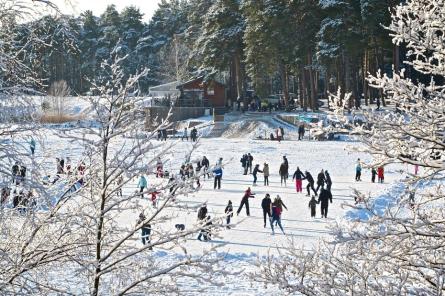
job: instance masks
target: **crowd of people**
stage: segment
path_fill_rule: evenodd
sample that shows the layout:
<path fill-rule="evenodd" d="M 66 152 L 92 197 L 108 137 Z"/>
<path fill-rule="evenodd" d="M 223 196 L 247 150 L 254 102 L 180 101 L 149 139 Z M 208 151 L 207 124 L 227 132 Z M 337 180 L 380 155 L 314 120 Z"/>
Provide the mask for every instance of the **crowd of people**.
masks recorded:
<path fill-rule="evenodd" d="M 310 211 L 310 217 L 315 218 L 317 213 L 316 208 L 319 203 L 320 207 L 320 213 L 322 218 L 327 218 L 329 206 L 333 201 L 331 190 L 332 188 L 332 180 L 328 170 L 322 169 L 316 175 L 316 179 L 308 170 L 302 171 L 298 165 L 292 176 L 292 181 L 295 182 L 295 189 L 297 193 L 303 193 L 303 181 L 308 182 L 305 186 L 307 192 L 306 196 L 310 197 L 308 204 Z M 210 169 L 210 163 L 205 155 L 201 160 L 196 161 L 196 170 L 192 163 L 183 164 L 179 171 L 179 177 L 183 180 L 190 178 L 195 178 L 200 187 L 200 177 L 209 178 L 212 172 L 214 189 L 221 189 L 221 184 L 223 172 L 222 158 L 219 158 L 214 166 Z M 263 200 L 261 204 L 263 211 L 264 228 L 266 226 L 268 217 L 271 224 L 272 233 L 275 233 L 274 229 L 274 225 L 279 227 L 284 233 L 281 221 L 281 215 L 284 209 L 288 210 L 278 194 L 272 203 L 269 192 Z M 269 186 L 269 179 L 270 173 L 269 164 L 265 162 L 261 168 L 259 163 L 254 165 L 254 158 L 250 152 L 242 155 L 240 161 L 243 175 L 251 174 L 253 178 L 252 186 L 257 186 L 259 174 L 263 174 L 263 183 L 265 187 Z M 250 199 L 255 198 L 255 194 L 249 186 L 244 193 L 236 213 L 238 216 L 245 207 L 246 216 L 250 216 Z M 287 186 L 289 175 L 289 162 L 286 156 L 283 156 L 279 169 L 280 182 L 281 186 Z M 233 205 L 230 199 L 225 209 L 227 223 L 227 227 L 230 228 L 231 217 L 233 217 Z M 373 183 L 377 174 L 379 182 L 383 182 L 383 167 L 379 167 L 374 175 L 374 169 L 371 170 Z M 141 193 L 148 187 L 145 177 L 141 176 L 138 186 Z M 358 158 L 356 173 L 356 181 L 360 180 L 362 164 Z M 206 240 L 210 239 L 209 231 L 206 226 L 206 230 L 201 232 L 200 238 Z M 198 220 L 205 225 L 211 220 L 209 217 L 200 215 Z M 162 176 L 162 166 L 158 161 L 157 170 L 157 176 Z"/>

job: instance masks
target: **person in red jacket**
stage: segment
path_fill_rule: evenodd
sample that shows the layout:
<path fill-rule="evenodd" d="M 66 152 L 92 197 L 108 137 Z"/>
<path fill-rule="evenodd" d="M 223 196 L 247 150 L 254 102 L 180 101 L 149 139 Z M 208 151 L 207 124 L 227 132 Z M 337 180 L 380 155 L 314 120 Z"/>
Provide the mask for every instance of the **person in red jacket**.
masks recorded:
<path fill-rule="evenodd" d="M 383 183 L 384 181 L 384 170 L 383 166 L 379 166 L 377 171 L 378 177 L 378 181 L 379 183 Z"/>
<path fill-rule="evenodd" d="M 255 196 L 255 194 L 251 192 L 251 190 L 249 186 L 247 190 L 246 190 L 244 195 L 242 199 L 239 207 L 237 211 L 237 216 L 240 213 L 244 205 L 246 206 L 246 212 L 247 216 L 250 216 L 249 203 L 249 198 L 254 198 Z"/>

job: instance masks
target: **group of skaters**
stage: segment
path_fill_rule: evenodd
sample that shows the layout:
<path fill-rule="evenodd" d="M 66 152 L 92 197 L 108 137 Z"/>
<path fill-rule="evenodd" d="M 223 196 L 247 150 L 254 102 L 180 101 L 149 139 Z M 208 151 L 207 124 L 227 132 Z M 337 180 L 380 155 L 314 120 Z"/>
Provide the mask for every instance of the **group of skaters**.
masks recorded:
<path fill-rule="evenodd" d="M 165 129 L 159 129 L 157 132 L 157 140 L 160 141 L 167 141 L 167 129 L 163 128 Z"/>
<path fill-rule="evenodd" d="M 26 213 L 28 209 L 33 209 L 36 205 L 35 195 L 33 190 L 27 190 L 23 187 L 19 186 L 13 189 L 9 187 L 3 187 L 1 190 L 1 204 L 2 206 L 8 203 L 8 201 L 12 196 L 12 207 L 18 210 L 22 214 Z"/>
<path fill-rule="evenodd" d="M 378 184 L 379 183 L 384 183 L 384 167 L 382 166 L 378 166 L 377 169 L 374 167 L 371 168 L 371 182 L 374 183 L 375 183 L 377 177 Z M 362 166 L 363 166 L 361 161 L 359 157 L 357 160 L 356 167 L 355 181 L 363 181 L 361 180 L 362 170 Z M 417 174 L 417 172 L 415 169 L 415 173 Z"/>
<path fill-rule="evenodd" d="M 275 131 L 270 134 L 270 140 L 275 140 L 279 142 L 280 143 L 283 139 L 284 141 L 284 128 L 280 126 L 281 127 L 276 128 Z"/>
<path fill-rule="evenodd" d="M 196 142 L 198 137 L 198 132 L 196 128 L 194 126 L 190 132 L 190 138 L 192 142 Z M 188 130 L 186 127 L 183 131 L 183 133 L 181 138 L 182 142 L 185 138 L 188 142 L 189 138 L 189 135 Z"/>

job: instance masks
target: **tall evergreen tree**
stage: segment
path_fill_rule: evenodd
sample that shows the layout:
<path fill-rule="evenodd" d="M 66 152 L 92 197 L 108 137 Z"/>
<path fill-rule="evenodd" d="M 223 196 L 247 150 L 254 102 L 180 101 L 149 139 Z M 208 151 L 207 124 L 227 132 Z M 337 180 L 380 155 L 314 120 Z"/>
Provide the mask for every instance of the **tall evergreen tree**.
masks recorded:
<path fill-rule="evenodd" d="M 240 9 L 240 3 L 236 0 L 216 0 L 204 16 L 203 21 L 202 31 L 193 48 L 196 56 L 200 57 L 201 70 L 213 74 L 222 71 L 228 71 L 233 64 L 236 84 L 236 94 L 238 99 L 243 98 L 244 82 L 244 66 L 242 62 L 244 54 L 243 36 L 245 27 L 245 22 Z"/>

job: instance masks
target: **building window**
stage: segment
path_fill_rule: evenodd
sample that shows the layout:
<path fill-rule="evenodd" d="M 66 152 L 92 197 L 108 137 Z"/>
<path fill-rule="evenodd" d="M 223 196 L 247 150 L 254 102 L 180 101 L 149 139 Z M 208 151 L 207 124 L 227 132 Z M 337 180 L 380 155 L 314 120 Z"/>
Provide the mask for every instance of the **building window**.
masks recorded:
<path fill-rule="evenodd" d="M 207 90 L 207 94 L 210 95 L 214 95 L 215 93 L 214 88 L 208 88 Z"/>

